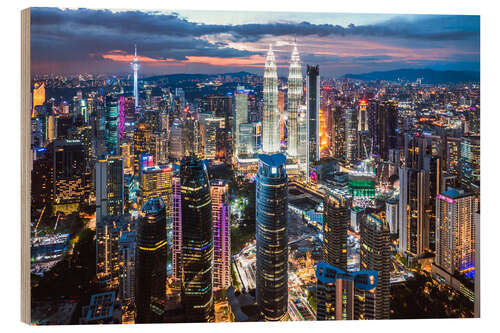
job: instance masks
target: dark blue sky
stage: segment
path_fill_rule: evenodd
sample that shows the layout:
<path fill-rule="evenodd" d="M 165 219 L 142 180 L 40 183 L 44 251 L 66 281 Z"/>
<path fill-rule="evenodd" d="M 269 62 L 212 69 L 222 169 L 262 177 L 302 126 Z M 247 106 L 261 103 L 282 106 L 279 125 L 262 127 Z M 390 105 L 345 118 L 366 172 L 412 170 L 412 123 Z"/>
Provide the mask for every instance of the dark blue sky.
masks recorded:
<path fill-rule="evenodd" d="M 339 76 L 344 74 L 404 68 L 430 68 L 440 70 L 479 70 L 480 60 L 480 16 L 448 15 L 408 15 L 240 12 L 206 11 L 157 12 L 45 8 L 32 8 L 32 70 L 36 73 L 123 73 L 129 71 L 133 53 L 134 43 L 137 43 L 142 74 L 185 73 L 219 73 L 244 70 L 256 73 L 263 72 L 264 57 L 269 44 L 273 44 L 281 74 L 286 74 L 291 51 L 291 44 L 296 38 L 303 64 L 320 64 L 322 76 Z"/>

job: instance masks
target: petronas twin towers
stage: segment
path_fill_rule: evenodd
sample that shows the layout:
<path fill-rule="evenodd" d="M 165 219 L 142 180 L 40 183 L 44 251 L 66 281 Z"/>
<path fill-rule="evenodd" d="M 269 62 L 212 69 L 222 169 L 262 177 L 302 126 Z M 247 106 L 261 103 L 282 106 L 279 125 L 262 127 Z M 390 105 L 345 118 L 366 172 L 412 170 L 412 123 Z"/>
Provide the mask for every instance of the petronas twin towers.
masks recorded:
<path fill-rule="evenodd" d="M 275 153 L 280 152 L 280 114 L 278 106 L 278 81 L 275 56 L 271 44 L 266 57 L 263 86 L 264 84 L 263 122 L 262 145 L 264 153 Z M 298 148 L 298 129 L 297 116 L 299 107 L 302 97 L 303 84 L 302 83 L 302 73 L 299 54 L 295 42 L 290 62 L 288 82 L 288 145 L 287 154 L 292 157 L 296 157 Z"/>

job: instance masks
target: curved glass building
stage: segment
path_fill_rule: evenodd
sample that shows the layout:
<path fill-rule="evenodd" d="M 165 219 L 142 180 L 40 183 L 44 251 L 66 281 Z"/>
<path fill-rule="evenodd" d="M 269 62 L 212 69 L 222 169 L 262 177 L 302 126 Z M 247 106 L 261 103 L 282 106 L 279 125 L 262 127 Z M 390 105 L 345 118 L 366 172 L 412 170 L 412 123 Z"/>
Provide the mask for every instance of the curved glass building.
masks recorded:
<path fill-rule="evenodd" d="M 136 305 L 136 323 L 151 323 L 151 301 L 155 298 L 163 298 L 165 294 L 167 255 L 166 220 L 166 208 L 162 199 L 158 197 L 149 199 L 142 207 L 139 222 L 137 228 L 136 263 L 136 297 L 135 301 Z"/>
<path fill-rule="evenodd" d="M 267 155 L 261 154 L 259 158 L 259 165 L 256 180 L 256 229 L 257 249 L 256 260 L 257 267 L 256 274 L 256 295 L 262 316 L 267 321 L 281 321 L 286 319 L 288 298 L 288 240 L 287 229 L 288 179 L 285 166 L 286 157 L 282 154 Z"/>
<path fill-rule="evenodd" d="M 206 168 L 202 161 L 194 157 L 184 157 L 181 163 L 180 175 L 181 179 L 181 205 L 182 227 L 182 265 L 183 269 L 181 298 L 185 313 L 186 322 L 209 322 L 214 321 L 213 284 L 212 278 L 213 262 L 213 230 L 211 197 L 209 180 Z"/>

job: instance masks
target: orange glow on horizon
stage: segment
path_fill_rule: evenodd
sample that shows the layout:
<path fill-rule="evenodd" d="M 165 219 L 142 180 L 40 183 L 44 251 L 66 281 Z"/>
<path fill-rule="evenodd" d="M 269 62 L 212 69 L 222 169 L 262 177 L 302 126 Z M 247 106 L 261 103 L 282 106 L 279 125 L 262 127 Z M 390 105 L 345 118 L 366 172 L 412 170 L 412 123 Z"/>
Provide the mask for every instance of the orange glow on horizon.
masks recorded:
<path fill-rule="evenodd" d="M 213 66 L 236 66 L 261 67 L 265 62 L 265 57 L 258 55 L 254 55 L 247 57 L 225 58 L 221 57 L 199 56 L 186 56 L 187 60 L 165 59 L 157 59 L 145 56 L 137 56 L 139 63 L 147 63 L 148 65 L 159 66 L 177 66 L 196 63 L 205 64 Z M 134 58 L 134 54 L 129 54 L 124 51 L 118 50 L 114 50 L 101 55 L 102 58 L 118 62 L 132 62 Z"/>

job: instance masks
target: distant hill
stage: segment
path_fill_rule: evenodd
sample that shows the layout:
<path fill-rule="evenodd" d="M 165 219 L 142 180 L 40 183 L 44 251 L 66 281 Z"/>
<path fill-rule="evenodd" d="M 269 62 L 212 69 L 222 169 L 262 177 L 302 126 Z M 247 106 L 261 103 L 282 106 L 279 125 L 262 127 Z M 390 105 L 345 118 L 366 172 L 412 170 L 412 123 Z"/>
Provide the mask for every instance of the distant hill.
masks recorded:
<path fill-rule="evenodd" d="M 241 71 L 241 72 L 228 73 L 208 74 L 185 74 L 183 73 L 175 74 L 159 75 L 140 79 L 146 81 L 151 81 L 163 79 L 180 80 L 193 80 L 210 78 L 219 76 L 225 76 L 227 75 L 235 77 L 242 77 L 250 75 L 251 77 L 256 75 L 248 72 Z"/>
<path fill-rule="evenodd" d="M 362 74 L 346 74 L 341 78 L 347 78 L 368 81 L 380 80 L 387 81 L 406 81 L 415 82 L 418 78 L 422 78 L 422 83 L 425 84 L 459 83 L 464 82 L 480 82 L 480 73 L 472 71 L 437 71 L 430 69 L 397 69 L 399 70 L 371 72 Z"/>

